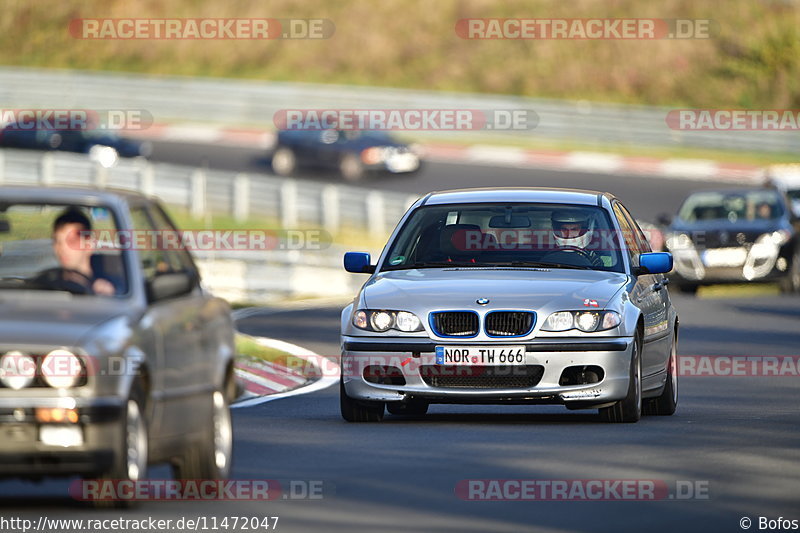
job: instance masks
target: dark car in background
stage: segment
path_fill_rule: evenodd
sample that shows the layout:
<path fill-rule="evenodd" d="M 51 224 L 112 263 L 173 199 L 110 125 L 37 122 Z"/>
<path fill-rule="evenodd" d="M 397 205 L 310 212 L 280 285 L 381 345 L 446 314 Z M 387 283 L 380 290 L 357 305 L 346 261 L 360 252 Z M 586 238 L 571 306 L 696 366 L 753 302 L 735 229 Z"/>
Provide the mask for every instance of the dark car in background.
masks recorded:
<path fill-rule="evenodd" d="M 149 157 L 152 152 L 151 142 L 132 139 L 121 136 L 113 130 L 99 129 L 64 129 L 38 128 L 31 125 L 15 123 L 5 125 L 0 133 L 0 147 L 49 151 L 53 150 L 88 154 L 105 166 L 113 166 L 119 157 L 131 158 L 136 157 Z"/>
<path fill-rule="evenodd" d="M 302 168 L 308 168 L 337 171 L 346 181 L 359 181 L 369 174 L 388 173 L 413 173 L 420 169 L 421 162 L 419 156 L 410 146 L 399 141 L 383 131 L 368 131 L 326 129 L 322 130 L 279 130 L 271 162 L 272 169 L 278 175 L 287 176 Z"/>
<path fill-rule="evenodd" d="M 723 283 L 762 282 L 778 282 L 783 292 L 800 292 L 800 221 L 793 213 L 786 196 L 776 189 L 775 188 L 705 191 L 693 193 L 686 198 L 666 231 L 666 249 L 674 255 L 673 282 L 681 292 L 694 293 L 702 285 Z"/>

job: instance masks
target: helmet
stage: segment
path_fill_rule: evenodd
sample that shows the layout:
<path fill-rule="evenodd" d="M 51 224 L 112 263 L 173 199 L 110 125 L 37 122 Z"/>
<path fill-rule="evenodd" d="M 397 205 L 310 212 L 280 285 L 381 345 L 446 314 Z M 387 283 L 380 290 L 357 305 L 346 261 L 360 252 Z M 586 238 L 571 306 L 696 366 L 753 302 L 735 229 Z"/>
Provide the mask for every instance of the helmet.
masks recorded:
<path fill-rule="evenodd" d="M 594 224 L 593 218 L 588 214 L 580 210 L 557 210 L 552 213 L 551 219 L 554 236 L 556 243 L 561 247 L 572 247 L 585 248 L 591 241 Z"/>

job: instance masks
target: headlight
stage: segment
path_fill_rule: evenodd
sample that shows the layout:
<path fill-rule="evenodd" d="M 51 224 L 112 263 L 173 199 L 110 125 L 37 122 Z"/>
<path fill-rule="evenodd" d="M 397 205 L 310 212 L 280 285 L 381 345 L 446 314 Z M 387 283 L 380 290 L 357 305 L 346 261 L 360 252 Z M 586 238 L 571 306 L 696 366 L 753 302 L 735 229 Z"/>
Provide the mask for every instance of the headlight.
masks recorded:
<path fill-rule="evenodd" d="M 671 251 L 680 251 L 694 248 L 692 241 L 689 235 L 685 233 L 674 233 L 667 236 L 665 242 L 667 248 Z"/>
<path fill-rule="evenodd" d="M 393 325 L 393 316 L 385 311 L 379 311 L 371 314 L 370 319 L 370 325 L 372 326 L 373 330 L 381 332 L 386 331 Z"/>
<path fill-rule="evenodd" d="M 82 364 L 80 360 L 76 355 L 69 351 L 64 349 L 56 349 L 47 354 L 42 361 L 41 366 L 42 375 L 46 383 L 52 387 L 57 388 L 68 388 L 77 384 L 81 377 L 82 371 Z"/>
<path fill-rule="evenodd" d="M 28 386 L 33 382 L 36 374 L 36 363 L 33 357 L 18 351 L 9 351 L 0 358 L 0 380 L 5 386 L 14 390 L 19 390 Z"/>
<path fill-rule="evenodd" d="M 582 331 L 587 332 L 595 331 L 599 322 L 599 313 L 591 312 L 584 312 L 576 315 L 575 319 L 575 323 L 578 329 Z"/>
<path fill-rule="evenodd" d="M 776 246 L 781 246 L 790 240 L 791 236 L 790 232 L 786 230 L 777 230 L 771 233 L 767 233 L 763 234 L 756 239 L 754 245 L 759 245 L 772 244 Z"/>
<path fill-rule="evenodd" d="M 542 327 L 542 330 L 549 331 L 565 331 L 573 328 L 574 322 L 574 318 L 572 313 L 567 311 L 553 313 L 549 316 Z"/>
<path fill-rule="evenodd" d="M 393 329 L 405 332 L 414 332 L 423 330 L 422 324 L 419 318 L 412 313 L 406 311 L 384 310 L 357 310 L 353 317 L 353 325 L 360 329 L 378 332 L 383 332 Z"/>
<path fill-rule="evenodd" d="M 601 331 L 611 329 L 619 325 L 621 321 L 619 314 L 614 311 L 560 311 L 551 314 L 544 323 L 541 329 L 544 331 L 551 331 L 556 332 L 577 329 L 584 332 L 590 332 Z"/>
<path fill-rule="evenodd" d="M 371 147 L 366 149 L 361 152 L 361 158 L 364 163 L 369 164 L 375 164 L 379 163 L 385 159 L 388 155 L 389 149 L 385 147 Z"/>
<path fill-rule="evenodd" d="M 421 321 L 417 316 L 409 312 L 401 311 L 396 314 L 395 321 L 397 329 L 407 332 L 417 331 L 421 330 Z"/>

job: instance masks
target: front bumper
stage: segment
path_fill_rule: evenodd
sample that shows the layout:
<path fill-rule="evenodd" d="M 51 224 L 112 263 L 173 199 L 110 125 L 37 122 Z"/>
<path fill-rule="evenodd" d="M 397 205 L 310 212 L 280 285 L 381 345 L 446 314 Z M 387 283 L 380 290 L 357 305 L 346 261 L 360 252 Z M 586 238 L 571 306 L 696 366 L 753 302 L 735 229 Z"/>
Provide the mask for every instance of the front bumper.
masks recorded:
<path fill-rule="evenodd" d="M 116 398 L 75 399 L 71 398 L 22 398 L 0 397 L 0 477 L 38 478 L 48 476 L 100 476 L 112 466 L 117 446 L 121 441 L 121 420 L 124 410 L 122 401 Z M 79 427 L 83 437 L 82 444 L 71 446 L 54 445 L 43 442 L 40 437 L 41 428 L 47 425 Z M 80 415 L 76 424 L 41 423 L 36 420 L 35 409 L 53 407 L 74 407 Z"/>
<path fill-rule="evenodd" d="M 712 249 L 701 251 L 691 248 L 672 251 L 674 260 L 674 269 L 670 276 L 682 284 L 704 284 L 756 282 L 770 282 L 779 280 L 787 275 L 791 268 L 792 254 L 788 247 L 777 248 L 757 253 L 752 249 L 740 248 Z M 741 256 L 730 262 L 713 260 L 708 257 L 709 253 L 727 253 Z"/>
<path fill-rule="evenodd" d="M 346 393 L 352 398 L 364 401 L 399 402 L 418 399 L 433 403 L 555 403 L 573 408 L 598 407 L 623 399 L 627 395 L 633 338 L 621 337 L 585 340 L 579 339 L 543 339 L 525 342 L 512 342 L 439 343 L 424 339 L 397 339 L 369 337 L 343 337 L 342 374 Z M 514 344 L 526 346 L 525 365 L 529 368 L 540 368 L 540 377 L 530 386 L 520 386 L 521 381 L 516 381 L 513 386 L 504 386 L 502 377 L 478 388 L 450 384 L 437 386 L 423 376 L 424 371 L 436 366 L 434 350 L 437 344 L 474 346 L 478 345 L 493 346 Z M 603 378 L 594 383 L 562 385 L 565 373 L 581 367 L 601 368 Z M 402 380 L 396 379 L 389 383 L 377 383 L 365 377 L 365 370 L 376 365 L 391 367 L 402 374 Z M 504 371 L 510 376 L 520 367 L 504 367 Z"/>

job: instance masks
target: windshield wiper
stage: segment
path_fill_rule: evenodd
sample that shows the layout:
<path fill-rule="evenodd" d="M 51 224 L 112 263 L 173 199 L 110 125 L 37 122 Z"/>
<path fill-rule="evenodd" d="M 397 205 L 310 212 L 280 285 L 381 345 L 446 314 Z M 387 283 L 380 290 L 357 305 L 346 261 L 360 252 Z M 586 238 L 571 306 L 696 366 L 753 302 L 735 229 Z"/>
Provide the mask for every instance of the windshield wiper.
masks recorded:
<path fill-rule="evenodd" d="M 577 269 L 586 270 L 593 270 L 592 267 L 585 265 L 579 265 L 556 263 L 551 263 L 531 261 L 510 261 L 512 262 L 500 264 L 499 266 L 526 267 L 549 268 Z"/>
<path fill-rule="evenodd" d="M 469 262 L 447 261 L 426 261 L 424 262 L 417 262 L 412 265 L 413 268 L 424 268 L 447 267 L 475 267 L 486 266 L 479 263 Z"/>

